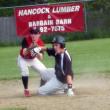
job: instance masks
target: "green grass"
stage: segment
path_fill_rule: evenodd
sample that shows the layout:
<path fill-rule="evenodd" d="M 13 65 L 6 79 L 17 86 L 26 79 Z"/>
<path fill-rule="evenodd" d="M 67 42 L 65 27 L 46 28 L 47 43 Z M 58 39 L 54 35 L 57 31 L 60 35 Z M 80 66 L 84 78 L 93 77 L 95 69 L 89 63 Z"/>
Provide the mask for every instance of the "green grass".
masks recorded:
<path fill-rule="evenodd" d="M 110 45 L 109 47 L 110 43 L 110 39 L 99 39 L 101 40 L 97 39 L 99 40 L 90 40 L 86 41 L 74 42 L 69 43 L 67 46 L 73 58 L 74 70 L 77 73 L 81 73 L 79 74 L 86 73 L 110 73 Z"/>
<path fill-rule="evenodd" d="M 73 60 L 73 69 L 76 75 L 77 74 L 82 74 L 82 75 L 86 73 L 88 74 L 91 73 L 91 74 L 98 73 L 100 74 L 105 73 L 109 74 L 110 72 L 110 39 L 97 39 L 95 40 L 88 40 L 84 41 L 70 42 L 67 43 L 67 48 L 71 55 Z M 12 79 L 19 78 L 20 76 L 20 72 L 17 66 L 17 62 L 16 64 L 18 53 L 19 55 L 19 47 L 0 47 L 0 80 L 3 79 Z M 53 67 L 54 65 L 54 59 L 52 57 L 48 57 L 47 54 L 45 54 L 43 63 L 48 66 L 46 67 Z M 30 72 L 31 72 L 31 76 L 35 75 L 37 74 L 32 74 L 35 72 L 31 70 Z M 50 46 L 49 43 L 47 46 L 51 47 Z"/>

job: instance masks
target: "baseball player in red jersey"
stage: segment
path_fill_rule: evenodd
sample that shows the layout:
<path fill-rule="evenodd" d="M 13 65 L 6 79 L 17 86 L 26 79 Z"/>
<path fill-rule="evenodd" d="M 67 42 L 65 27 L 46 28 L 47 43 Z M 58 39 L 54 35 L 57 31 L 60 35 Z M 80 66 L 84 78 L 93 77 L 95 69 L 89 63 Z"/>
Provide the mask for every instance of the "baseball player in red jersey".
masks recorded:
<path fill-rule="evenodd" d="M 42 41 L 40 37 L 41 37 L 41 33 L 40 33 L 39 29 L 35 28 L 31 28 L 29 32 L 30 32 L 30 35 L 24 38 L 23 39 L 21 45 L 20 55 L 18 57 L 18 66 L 20 67 L 22 78 L 22 80 L 24 88 L 24 95 L 28 97 L 29 95 L 30 97 L 30 93 L 28 89 L 28 83 L 29 75 L 29 71 L 28 67 L 31 67 L 41 74 L 43 74 L 46 69 L 46 68 L 42 62 L 40 60 L 44 59 L 43 58 L 43 54 L 40 48 L 41 47 L 45 46 L 44 45 L 44 42 Z"/>

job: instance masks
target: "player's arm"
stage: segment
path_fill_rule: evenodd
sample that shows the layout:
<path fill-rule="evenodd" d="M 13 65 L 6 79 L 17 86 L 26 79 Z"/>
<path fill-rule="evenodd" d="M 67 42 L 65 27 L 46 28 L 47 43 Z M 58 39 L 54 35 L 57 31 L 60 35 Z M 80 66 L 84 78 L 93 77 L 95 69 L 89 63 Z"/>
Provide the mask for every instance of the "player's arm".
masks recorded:
<path fill-rule="evenodd" d="M 28 48 L 26 47 L 28 47 L 27 44 L 25 37 L 22 41 L 21 45 L 22 47 L 22 52 L 25 57 L 29 52 Z"/>
<path fill-rule="evenodd" d="M 55 56 L 55 50 L 52 48 L 50 48 L 45 47 L 41 48 L 42 51 L 46 51 L 49 56 Z"/>
<path fill-rule="evenodd" d="M 69 96 L 74 96 L 74 92 L 72 88 L 73 82 L 73 80 L 72 75 L 68 74 L 66 78 L 67 79 L 67 83 L 68 87 L 67 94 Z"/>
<path fill-rule="evenodd" d="M 41 51 L 44 51 L 42 52 L 47 51 L 47 47 L 43 46 L 45 47 L 41 47 Z"/>
<path fill-rule="evenodd" d="M 43 60 L 43 54 L 45 50 L 49 56 L 54 56 L 55 54 L 55 50 L 54 52 L 53 48 L 48 48 L 44 46 L 39 48 L 40 49 L 40 53 L 39 51 L 37 55 L 36 53 L 36 57 L 41 60 Z M 36 52 L 37 54 L 37 50 L 35 50 Z"/>
<path fill-rule="evenodd" d="M 67 59 L 65 63 L 66 67 L 65 65 L 66 69 L 65 67 L 66 78 L 66 82 L 68 86 L 67 95 L 69 96 L 73 96 L 74 94 L 73 90 L 72 89 L 73 81 L 73 77 L 72 66 L 71 61 Z"/>
<path fill-rule="evenodd" d="M 40 51 L 37 55 L 36 53 L 36 57 L 40 60 L 43 60 L 44 56 L 43 58 L 44 54 L 43 51 Z"/>
<path fill-rule="evenodd" d="M 68 74 L 66 77 L 67 83 L 69 87 L 71 85 L 72 87 L 73 81 L 72 75 Z"/>
<path fill-rule="evenodd" d="M 30 52 L 32 48 L 23 48 L 23 55 L 25 56 L 30 53 Z"/>
<path fill-rule="evenodd" d="M 40 47 L 40 52 L 37 53 L 36 56 L 39 60 L 43 60 L 44 52 L 45 51 L 47 51 L 47 47 L 43 46 L 44 47 Z"/>
<path fill-rule="evenodd" d="M 36 57 L 40 60 L 43 60 L 43 54 L 42 53 L 39 53 L 39 55 L 38 53 Z"/>
<path fill-rule="evenodd" d="M 66 59 L 65 64 L 65 69 L 64 70 L 66 74 L 66 80 L 68 85 L 72 85 L 73 81 L 73 74 L 72 69 L 72 65 L 71 61 L 67 58 L 64 59 Z"/>

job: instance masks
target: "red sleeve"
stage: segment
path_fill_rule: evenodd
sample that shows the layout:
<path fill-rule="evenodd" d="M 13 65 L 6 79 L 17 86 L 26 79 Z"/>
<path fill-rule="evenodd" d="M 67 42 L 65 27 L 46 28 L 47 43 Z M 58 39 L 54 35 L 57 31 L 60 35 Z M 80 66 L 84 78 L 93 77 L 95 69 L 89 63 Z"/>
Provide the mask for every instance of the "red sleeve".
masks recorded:
<path fill-rule="evenodd" d="M 45 45 L 42 39 L 39 38 L 37 42 L 37 45 L 40 46 L 45 46 Z"/>

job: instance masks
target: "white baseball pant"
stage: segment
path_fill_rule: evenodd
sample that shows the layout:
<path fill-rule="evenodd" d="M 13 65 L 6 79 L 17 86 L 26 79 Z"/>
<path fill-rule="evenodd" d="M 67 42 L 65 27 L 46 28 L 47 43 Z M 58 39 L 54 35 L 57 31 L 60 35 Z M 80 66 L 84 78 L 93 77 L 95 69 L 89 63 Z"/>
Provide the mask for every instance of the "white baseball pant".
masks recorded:
<path fill-rule="evenodd" d="M 39 95 L 50 95 L 56 93 L 57 91 L 64 90 L 66 88 L 66 84 L 64 84 L 57 79 L 55 75 L 54 77 L 52 77 L 48 82 L 47 80 L 46 84 L 40 87 L 37 92 Z"/>
<path fill-rule="evenodd" d="M 44 64 L 40 62 L 41 61 L 36 58 L 32 59 L 25 59 L 19 55 L 18 58 L 18 65 L 20 68 L 22 76 L 29 76 L 29 71 L 28 67 L 31 67 L 36 70 L 40 73 L 42 73 L 42 71 L 46 69 L 45 65 Z"/>
<path fill-rule="evenodd" d="M 46 83 L 42 86 L 38 88 L 37 93 L 40 95 L 47 95 L 56 93 L 58 91 L 62 91 L 63 90 L 64 92 L 64 89 L 67 89 L 67 84 L 65 84 L 59 81 L 56 77 L 55 73 L 55 69 L 53 68 L 49 68 L 44 71 L 44 74 L 41 74 L 45 76 L 41 76 L 44 81 L 46 81 Z"/>
<path fill-rule="evenodd" d="M 36 58 L 32 59 L 25 59 L 19 55 L 18 58 L 18 65 L 20 68 L 22 77 L 23 76 L 29 76 L 29 71 L 28 67 L 31 67 L 40 74 L 41 78 L 45 81 L 47 81 L 52 77 L 54 76 L 54 71 L 53 73 L 54 69 L 52 68 L 46 68 L 46 67 L 40 60 Z"/>

